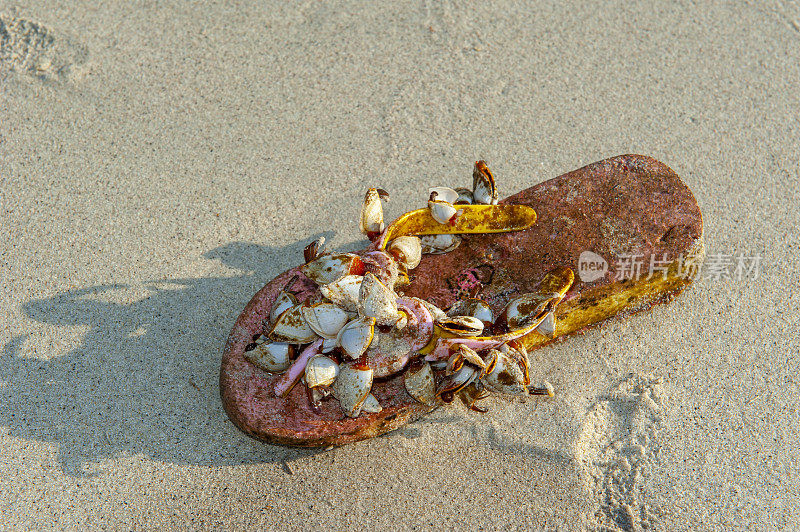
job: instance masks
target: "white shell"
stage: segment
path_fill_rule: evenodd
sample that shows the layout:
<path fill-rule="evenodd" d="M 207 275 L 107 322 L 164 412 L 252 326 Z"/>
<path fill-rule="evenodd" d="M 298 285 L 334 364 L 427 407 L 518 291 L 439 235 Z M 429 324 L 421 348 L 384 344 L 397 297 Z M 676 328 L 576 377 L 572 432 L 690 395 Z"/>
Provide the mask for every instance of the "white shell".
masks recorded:
<path fill-rule="evenodd" d="M 364 276 L 361 284 L 358 307 L 359 313 L 363 316 L 375 318 L 378 325 L 394 325 L 400 318 L 397 305 L 397 296 L 387 287 L 371 272 L 367 272 Z"/>
<path fill-rule="evenodd" d="M 422 253 L 435 254 L 441 254 L 449 252 L 457 248 L 460 244 L 462 240 L 460 236 L 453 234 L 440 234 L 436 235 L 425 235 L 420 237 L 421 243 L 421 249 Z"/>
<path fill-rule="evenodd" d="M 307 323 L 315 333 L 324 338 L 328 339 L 336 337 L 341 329 L 349 320 L 348 314 L 342 309 L 333 303 L 323 302 L 308 306 L 302 308 L 303 316 Z"/>
<path fill-rule="evenodd" d="M 420 239 L 415 236 L 401 236 L 391 241 L 387 246 L 387 250 L 398 262 L 402 264 L 408 269 L 414 269 L 419 265 L 421 258 L 422 248 Z"/>
<path fill-rule="evenodd" d="M 370 188 L 365 195 L 364 203 L 361 210 L 360 223 L 360 230 L 363 234 L 367 235 L 371 233 L 381 233 L 385 228 L 380 194 L 376 188 Z"/>
<path fill-rule="evenodd" d="M 324 338 L 321 348 L 321 353 L 329 353 L 334 350 L 338 346 L 338 342 L 337 338 Z"/>
<path fill-rule="evenodd" d="M 324 386 L 332 384 L 336 379 L 339 372 L 339 365 L 333 360 L 324 356 L 319 355 L 310 359 L 305 368 L 305 376 L 306 384 L 309 388 L 313 388 L 317 386 Z"/>
<path fill-rule="evenodd" d="M 489 323 L 493 323 L 494 318 L 492 310 L 488 305 L 476 305 L 470 314 L 470 315 L 484 322 L 484 324 Z"/>
<path fill-rule="evenodd" d="M 375 397 L 370 393 L 367 397 L 363 402 L 361 406 L 361 412 L 368 413 L 377 413 L 381 411 L 382 407 Z"/>
<path fill-rule="evenodd" d="M 452 390 L 466 385 L 477 377 L 478 373 L 473 367 L 465 365 L 453 375 L 448 378 L 444 383 L 448 389 Z"/>
<path fill-rule="evenodd" d="M 339 371 L 339 375 L 331 387 L 335 397 L 339 400 L 341 408 L 345 414 L 351 417 L 357 417 L 360 412 L 362 404 L 368 396 L 372 386 L 373 376 L 373 370 L 368 368 L 364 369 L 358 369 L 354 367 L 352 363 L 341 364 Z"/>
<path fill-rule="evenodd" d="M 429 199 L 428 205 L 432 217 L 440 224 L 449 224 L 457 216 L 458 210 L 450 203 L 445 201 L 437 200 L 430 201 Z"/>
<path fill-rule="evenodd" d="M 473 172 L 473 200 L 475 204 L 487 204 L 496 205 L 498 202 L 498 194 L 492 177 L 492 180 L 479 170 L 479 166 L 477 162 Z"/>
<path fill-rule="evenodd" d="M 270 312 L 270 323 L 274 323 L 283 312 L 298 304 L 297 298 L 293 294 L 283 291 L 278 296 L 274 302 Z"/>
<path fill-rule="evenodd" d="M 455 190 L 451 188 L 447 187 L 433 187 L 429 189 L 429 199 L 431 194 L 435 192 L 437 195 L 434 199 L 450 203 L 455 203 L 459 197 L 459 193 Z"/>
<path fill-rule="evenodd" d="M 491 372 L 483 376 L 481 381 L 489 390 L 497 393 L 515 395 L 527 395 L 528 391 L 524 383 L 524 375 L 522 369 L 509 357 L 501 352 L 493 349 L 489 354 L 496 357 L 496 361 Z"/>
<path fill-rule="evenodd" d="M 305 275 L 319 285 L 323 285 L 331 283 L 344 276 L 353 273 L 361 273 L 363 270 L 356 272 L 363 265 L 359 256 L 351 253 L 323 255 L 305 264 L 300 268 L 304 275 Z"/>
<path fill-rule="evenodd" d="M 493 197 L 492 192 L 488 185 L 482 182 L 479 182 L 476 189 L 473 192 L 473 199 L 476 204 L 497 204 L 497 197 L 496 192 Z"/>
<path fill-rule="evenodd" d="M 427 405 L 433 405 L 436 401 L 436 396 L 434 376 L 431 366 L 427 361 L 423 365 L 418 368 L 412 367 L 407 370 L 404 375 L 404 380 L 406 391 L 416 400 Z"/>
<path fill-rule="evenodd" d="M 464 188 L 456 188 L 455 191 L 459 194 L 456 200 L 451 203 L 458 204 L 474 204 L 473 193 L 471 190 Z"/>
<path fill-rule="evenodd" d="M 299 344 L 310 342 L 317 338 L 317 334 L 310 328 L 303 316 L 303 304 L 299 304 L 282 313 L 272 327 L 267 335 L 274 341 L 285 342 Z"/>
<path fill-rule="evenodd" d="M 275 373 L 284 371 L 290 367 L 290 357 L 292 352 L 292 348 L 288 343 L 282 342 L 265 342 L 259 344 L 253 349 L 244 353 L 244 357 L 258 367 L 267 371 Z"/>
<path fill-rule="evenodd" d="M 540 324 L 536 329 L 536 331 L 543 335 L 551 338 L 555 338 L 555 330 L 556 322 L 554 312 L 550 311 L 545 317 Z"/>
<path fill-rule="evenodd" d="M 476 351 L 464 344 L 459 344 L 459 354 L 463 357 L 464 361 L 485 370 L 487 366 L 485 362 Z"/>
<path fill-rule="evenodd" d="M 359 294 L 363 277 L 359 275 L 347 275 L 326 285 L 320 286 L 320 291 L 323 296 L 338 306 L 347 311 L 356 312 L 358 308 Z"/>
<path fill-rule="evenodd" d="M 492 310 L 487 303 L 479 299 L 473 298 L 468 298 L 456 302 L 447 312 L 447 316 L 471 316 L 480 320 L 485 323 L 493 323 L 494 319 Z"/>
<path fill-rule="evenodd" d="M 519 342 L 514 342 L 515 346 L 510 348 L 507 354 L 517 366 L 519 366 L 523 374 L 523 379 L 522 384 L 526 385 L 526 386 L 530 384 L 530 361 L 528 352 L 523 343 Z"/>
<path fill-rule="evenodd" d="M 437 321 L 447 319 L 447 314 L 442 310 L 426 300 L 419 298 L 410 298 L 416 301 L 423 305 L 429 312 L 434 320 Z"/>
<path fill-rule="evenodd" d="M 513 330 L 527 327 L 533 324 L 537 319 L 542 320 L 546 318 L 546 316 L 541 315 L 549 302 L 555 298 L 560 297 L 559 294 L 553 293 L 544 294 L 538 293 L 527 293 L 509 302 L 502 312 L 500 317 L 504 320 L 510 331 Z"/>
<path fill-rule="evenodd" d="M 472 316 L 456 316 L 452 317 L 447 317 L 436 322 L 438 326 L 444 330 L 461 337 L 473 337 L 480 336 L 484 329 L 484 325 L 482 321 Z"/>
<path fill-rule="evenodd" d="M 358 358 L 364 353 L 371 343 L 374 336 L 374 329 L 375 319 L 362 316 L 347 323 L 340 331 L 337 338 L 337 343 L 348 356 L 354 359 Z"/>
<path fill-rule="evenodd" d="M 464 366 L 456 373 L 453 380 L 460 384 L 468 382 L 474 378 L 476 374 L 475 369 L 467 366 Z"/>

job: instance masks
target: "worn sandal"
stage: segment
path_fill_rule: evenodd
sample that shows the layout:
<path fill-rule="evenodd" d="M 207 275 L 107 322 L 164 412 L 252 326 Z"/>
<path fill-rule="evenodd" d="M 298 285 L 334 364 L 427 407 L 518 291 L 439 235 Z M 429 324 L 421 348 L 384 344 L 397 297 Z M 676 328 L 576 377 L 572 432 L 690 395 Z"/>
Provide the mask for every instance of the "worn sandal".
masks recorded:
<path fill-rule="evenodd" d="M 548 383 L 530 384 L 528 352 L 614 316 L 628 316 L 674 298 L 691 281 L 704 257 L 701 214 L 693 194 L 671 169 L 650 157 L 626 155 L 607 159 L 533 186 L 498 203 L 494 178 L 482 160 L 475 164 L 472 189 L 433 188 L 427 208 L 405 214 L 384 229 L 381 206 L 382 189 L 369 189 L 362 211 L 361 229 L 373 243 L 360 253 L 324 254 L 321 240 L 306 247 L 306 263 L 274 278 L 253 297 L 236 322 L 225 347 L 220 374 L 221 399 L 229 417 L 245 434 L 272 443 L 307 447 L 341 445 L 389 432 L 456 398 L 475 410 L 484 411 L 477 402 L 487 394 L 524 396 L 557 394 Z"/>

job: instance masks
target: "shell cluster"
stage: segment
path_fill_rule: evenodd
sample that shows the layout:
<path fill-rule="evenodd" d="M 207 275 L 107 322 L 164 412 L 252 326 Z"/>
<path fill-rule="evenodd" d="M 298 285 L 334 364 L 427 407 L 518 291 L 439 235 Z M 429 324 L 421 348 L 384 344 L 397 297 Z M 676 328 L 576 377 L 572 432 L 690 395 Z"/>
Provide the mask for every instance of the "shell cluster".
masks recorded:
<path fill-rule="evenodd" d="M 408 273 L 419 265 L 423 254 L 447 253 L 460 245 L 461 236 L 444 231 L 440 234 L 401 235 L 361 253 L 325 253 L 323 237 L 305 248 L 305 262 L 299 272 L 318 286 L 316 291 L 301 302 L 291 288 L 298 276 L 293 277 L 274 301 L 263 330 L 245 350 L 245 358 L 264 371 L 280 375 L 273 386 L 276 396 L 286 396 L 296 385 L 304 386 L 312 409 L 318 409 L 321 401 L 334 397 L 345 415 L 352 417 L 381 411 L 381 404 L 372 393 L 373 380 L 403 372 L 406 391 L 416 400 L 427 405 L 451 401 L 457 396 L 476 411 L 475 402 L 487 392 L 516 395 L 553 394 L 549 388 L 530 388 L 528 353 L 519 338 L 534 331 L 551 336 L 555 333 L 555 308 L 573 279 L 563 282 L 543 281 L 543 291 L 524 295 L 510 302 L 495 319 L 491 308 L 480 299 L 462 299 L 446 311 L 422 299 L 399 297 L 394 288 L 408 282 Z M 427 206 L 431 217 L 443 227 L 453 226 L 464 213 L 463 205 L 497 205 L 498 196 L 493 176 L 483 161 L 475 163 L 472 189 L 430 188 Z M 383 220 L 382 202 L 388 200 L 388 192 L 373 187 L 366 192 L 360 219 L 360 230 L 375 244 L 388 233 Z"/>

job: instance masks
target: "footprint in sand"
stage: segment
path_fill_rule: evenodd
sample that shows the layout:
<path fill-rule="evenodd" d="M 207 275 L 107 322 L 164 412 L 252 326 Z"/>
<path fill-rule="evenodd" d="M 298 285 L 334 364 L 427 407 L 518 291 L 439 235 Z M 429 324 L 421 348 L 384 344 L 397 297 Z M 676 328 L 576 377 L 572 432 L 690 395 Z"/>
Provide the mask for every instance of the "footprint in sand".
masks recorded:
<path fill-rule="evenodd" d="M 661 380 L 632 373 L 609 393 L 601 397 L 587 415 L 582 436 L 579 440 L 576 450 L 588 473 L 590 492 L 593 492 L 596 505 L 595 518 L 599 529 L 632 531 L 657 529 L 661 517 L 660 510 L 648 505 L 643 488 L 643 484 L 659 451 L 659 432 L 662 427 L 662 406 L 659 394 Z"/>
<path fill-rule="evenodd" d="M 68 38 L 41 24 L 31 20 L 0 13 L 0 72 L 9 71 L 25 74 L 41 80 L 71 80 L 86 62 L 88 54 L 85 46 L 76 44 Z"/>

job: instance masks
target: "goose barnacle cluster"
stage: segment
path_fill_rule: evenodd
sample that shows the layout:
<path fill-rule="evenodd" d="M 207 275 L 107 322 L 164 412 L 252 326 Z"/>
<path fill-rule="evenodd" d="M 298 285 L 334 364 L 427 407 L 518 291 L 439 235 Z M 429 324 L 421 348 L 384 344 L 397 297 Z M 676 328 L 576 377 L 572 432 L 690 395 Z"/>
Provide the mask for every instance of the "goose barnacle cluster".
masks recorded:
<path fill-rule="evenodd" d="M 381 411 L 381 404 L 371 392 L 373 380 L 403 372 L 406 392 L 417 401 L 429 405 L 451 401 L 456 395 L 472 408 L 486 392 L 519 395 L 552 395 L 550 388 L 531 388 L 528 356 L 521 338 L 528 334 L 555 334 L 555 310 L 573 281 L 572 271 L 566 268 L 549 272 L 540 283 L 541 290 L 516 297 L 496 317 L 487 303 L 478 299 L 464 299 L 446 311 L 425 300 L 398 296 L 396 288 L 408 282 L 409 272 L 418 266 L 424 253 L 447 253 L 460 245 L 462 233 L 508 232 L 524 229 L 535 221 L 535 212 L 527 206 L 500 206 L 493 176 L 483 161 L 475 163 L 472 189 L 430 188 L 427 208 L 405 214 L 388 227 L 384 224 L 382 204 L 390 196 L 383 189 L 368 189 L 360 215 L 360 229 L 374 244 L 363 253 L 325 253 L 323 237 L 305 247 L 305 263 L 298 273 L 312 281 L 318 289 L 301 301 L 291 289 L 297 278 L 291 279 L 274 301 L 263 331 L 245 351 L 245 358 L 264 371 L 280 374 L 274 384 L 274 394 L 284 397 L 297 385 L 305 387 L 312 408 L 317 409 L 321 401 L 335 398 L 345 415 L 352 417 Z"/>

